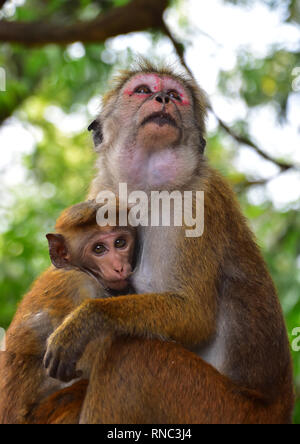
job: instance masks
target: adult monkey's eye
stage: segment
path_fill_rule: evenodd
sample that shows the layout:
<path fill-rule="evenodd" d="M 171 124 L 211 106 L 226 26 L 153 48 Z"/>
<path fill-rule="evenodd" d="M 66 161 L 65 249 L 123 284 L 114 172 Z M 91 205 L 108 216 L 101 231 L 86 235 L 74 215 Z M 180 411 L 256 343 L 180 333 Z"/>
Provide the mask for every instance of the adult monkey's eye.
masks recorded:
<path fill-rule="evenodd" d="M 179 93 L 175 90 L 172 90 L 168 92 L 168 96 L 172 99 L 176 100 L 181 101 L 181 98 Z"/>
<path fill-rule="evenodd" d="M 140 94 L 151 94 L 152 92 L 148 86 L 146 85 L 141 85 L 137 87 L 134 91 L 135 93 Z"/>
<path fill-rule="evenodd" d="M 121 238 L 120 238 L 116 240 L 115 243 L 115 248 L 122 248 L 126 247 L 127 243 L 125 239 Z"/>
<path fill-rule="evenodd" d="M 106 247 L 105 249 L 104 245 L 100 244 L 96 244 L 93 248 L 93 252 L 97 255 L 101 255 L 105 253 L 106 251 Z"/>

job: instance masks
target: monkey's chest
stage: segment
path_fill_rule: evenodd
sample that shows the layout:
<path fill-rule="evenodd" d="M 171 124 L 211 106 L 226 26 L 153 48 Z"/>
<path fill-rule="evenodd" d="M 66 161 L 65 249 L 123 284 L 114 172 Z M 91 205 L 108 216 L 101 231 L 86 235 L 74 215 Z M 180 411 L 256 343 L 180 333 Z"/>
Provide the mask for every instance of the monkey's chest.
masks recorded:
<path fill-rule="evenodd" d="M 134 273 L 132 280 L 136 293 L 156 293 L 170 291 L 175 287 L 175 277 L 173 271 L 173 265 L 176 252 L 175 241 L 179 231 L 177 227 L 148 227 L 142 229 L 140 235 L 141 249 L 137 267 Z"/>

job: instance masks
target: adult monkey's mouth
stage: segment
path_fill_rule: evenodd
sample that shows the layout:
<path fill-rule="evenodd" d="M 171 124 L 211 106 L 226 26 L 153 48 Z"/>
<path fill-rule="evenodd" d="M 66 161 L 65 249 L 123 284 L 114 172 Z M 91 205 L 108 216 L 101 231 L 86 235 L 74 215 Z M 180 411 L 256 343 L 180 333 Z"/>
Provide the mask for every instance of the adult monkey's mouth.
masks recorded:
<path fill-rule="evenodd" d="M 160 126 L 169 125 L 170 125 L 176 128 L 178 127 L 176 122 L 174 118 L 169 114 L 164 112 L 155 112 L 146 117 L 143 121 L 141 125 L 142 126 L 146 125 L 148 123 L 155 123 Z"/>

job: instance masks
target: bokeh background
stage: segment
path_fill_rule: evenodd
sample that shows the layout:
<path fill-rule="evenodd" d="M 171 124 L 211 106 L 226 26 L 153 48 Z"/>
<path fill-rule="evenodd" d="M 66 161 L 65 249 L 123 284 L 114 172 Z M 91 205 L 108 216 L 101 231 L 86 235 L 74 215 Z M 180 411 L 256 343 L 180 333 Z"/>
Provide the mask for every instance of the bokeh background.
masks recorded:
<path fill-rule="evenodd" d="M 112 72 L 129 65 L 138 54 L 157 60 L 164 60 L 177 66 L 184 64 L 207 92 L 212 103 L 209 115 L 207 157 L 231 182 L 238 194 L 243 210 L 255 232 L 277 287 L 284 312 L 291 343 L 296 339 L 292 331 L 300 325 L 300 109 L 300 0 L 35 0 L 0 0 L 0 302 L 0 326 L 7 329 L 20 299 L 40 272 L 49 265 L 45 234 L 53 229 L 55 221 L 61 210 L 84 199 L 92 176 L 95 157 L 87 127 L 101 107 L 101 95 L 107 88 Z M 293 351 L 296 397 L 295 422 L 300 424 L 300 351 Z"/>

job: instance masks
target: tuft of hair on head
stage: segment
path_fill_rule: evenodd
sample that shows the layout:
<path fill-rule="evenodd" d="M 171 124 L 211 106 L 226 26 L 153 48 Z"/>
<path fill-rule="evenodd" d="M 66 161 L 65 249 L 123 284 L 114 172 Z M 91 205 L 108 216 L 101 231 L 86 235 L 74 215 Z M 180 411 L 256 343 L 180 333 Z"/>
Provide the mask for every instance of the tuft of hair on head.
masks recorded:
<path fill-rule="evenodd" d="M 103 203 L 98 203 L 94 200 L 90 200 L 72 206 L 63 211 L 57 221 L 55 226 L 56 232 L 60 233 L 64 233 L 68 231 L 76 230 L 81 228 L 85 228 L 97 224 L 97 213 L 99 209 L 103 206 Z M 108 224 L 106 227 L 102 227 L 102 229 L 114 229 L 123 228 L 119 226 L 120 220 L 119 218 L 120 216 L 119 210 L 120 206 L 119 200 L 116 196 L 116 226 L 111 228 Z M 127 208 L 127 216 L 130 209 L 131 208 Z M 129 226 L 124 228 L 132 229 Z"/>
<path fill-rule="evenodd" d="M 193 98 L 196 120 L 203 135 L 205 134 L 207 113 L 209 102 L 208 98 L 205 92 L 197 83 L 193 76 L 183 68 L 179 68 L 179 64 L 168 64 L 162 61 L 155 63 L 144 57 L 137 57 L 136 59 L 129 69 L 119 71 L 113 78 L 111 82 L 111 89 L 103 96 L 103 104 L 104 106 L 109 103 L 111 99 L 115 98 L 130 78 L 140 73 L 153 73 L 164 76 L 170 76 L 172 77 L 184 86 L 188 88 Z"/>
<path fill-rule="evenodd" d="M 58 219 L 55 228 L 57 232 L 62 231 L 75 228 L 74 229 L 88 225 L 96 224 L 96 218 L 97 212 L 101 205 L 97 204 L 95 200 L 90 200 L 72 206 L 63 211 L 61 215 Z"/>

